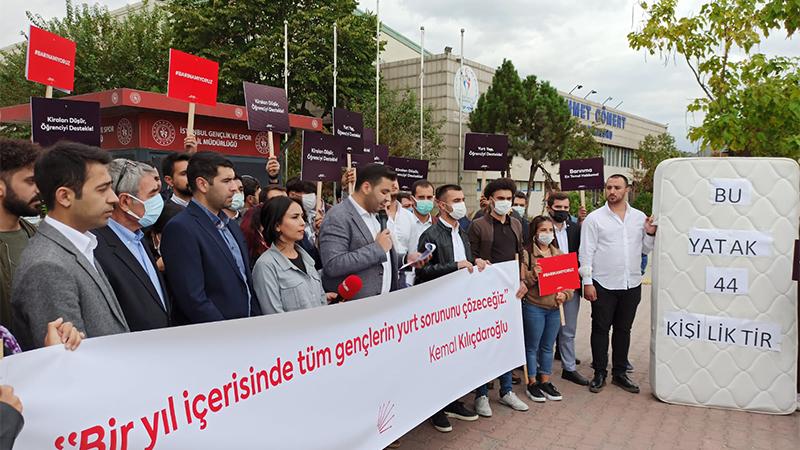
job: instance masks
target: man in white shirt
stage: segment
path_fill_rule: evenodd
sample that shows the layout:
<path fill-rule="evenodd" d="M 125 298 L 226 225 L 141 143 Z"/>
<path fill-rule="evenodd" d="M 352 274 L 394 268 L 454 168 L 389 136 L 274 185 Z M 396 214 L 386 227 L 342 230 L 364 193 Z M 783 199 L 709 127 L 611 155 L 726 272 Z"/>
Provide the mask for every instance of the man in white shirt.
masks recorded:
<path fill-rule="evenodd" d="M 410 237 L 410 248 L 417 248 L 417 244 L 422 233 L 432 225 L 433 221 L 433 217 L 431 213 L 434 207 L 434 185 L 427 180 L 422 179 L 417 181 L 412 184 L 411 191 L 414 202 L 413 211 L 415 218 L 413 225 L 412 233 Z"/>
<path fill-rule="evenodd" d="M 59 316 L 85 332 L 88 338 L 130 331 L 117 299 L 103 270 L 95 259 L 93 251 L 97 245 L 97 238 L 88 230 L 105 226 L 111 216 L 118 199 L 113 190 L 107 166 L 110 161 L 110 155 L 103 150 L 81 144 L 62 142 L 49 149 L 36 163 L 34 172 L 35 180 L 48 211 L 37 232 L 21 255 L 12 289 L 12 300 L 14 328 L 24 350 L 42 347 L 48 323 Z"/>
<path fill-rule="evenodd" d="M 392 183 L 391 200 L 387 208 L 388 220 L 388 228 L 391 232 L 395 251 L 401 261 L 406 260 L 414 260 L 418 255 L 416 248 L 417 241 L 412 241 L 412 234 L 414 231 L 414 223 L 416 219 L 413 213 L 403 208 L 397 198 L 399 191 L 399 184 L 397 180 Z M 404 271 L 399 274 L 399 288 L 404 288 L 413 285 L 413 270 Z"/>
<path fill-rule="evenodd" d="M 612 349 L 612 382 L 629 392 L 638 393 L 640 389 L 626 374 L 630 341 L 630 332 L 641 297 L 642 274 L 640 269 L 641 255 L 649 253 L 652 249 L 657 228 L 645 214 L 631 207 L 625 199 L 630 189 L 628 179 L 622 175 L 611 175 L 605 185 L 606 205 L 588 215 L 582 225 L 579 257 L 585 298 L 592 303 L 592 326 L 591 341 L 594 375 L 589 387 L 591 392 L 599 392 L 605 385 L 607 376 L 609 331 L 613 326 Z"/>

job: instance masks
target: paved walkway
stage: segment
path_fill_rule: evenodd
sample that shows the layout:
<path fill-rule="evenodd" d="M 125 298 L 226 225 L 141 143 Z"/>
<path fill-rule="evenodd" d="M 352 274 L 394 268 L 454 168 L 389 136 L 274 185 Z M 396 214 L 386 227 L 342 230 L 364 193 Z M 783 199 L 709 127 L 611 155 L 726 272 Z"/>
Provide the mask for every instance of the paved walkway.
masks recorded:
<path fill-rule="evenodd" d="M 560 362 L 554 362 L 554 382 L 564 395 L 564 401 L 539 404 L 528 401 L 522 385 L 515 386 L 515 392 L 531 406 L 528 412 L 516 412 L 498 403 L 497 381 L 489 396 L 494 414 L 492 418 L 481 418 L 475 422 L 462 422 L 451 418 L 453 432 L 440 434 L 426 421 L 401 439 L 402 449 L 679 449 L 800 449 L 800 413 L 784 416 L 779 416 L 663 404 L 653 397 L 649 382 L 650 288 L 645 286 L 632 334 L 630 359 L 636 370 L 631 376 L 641 387 L 642 393 L 634 395 L 610 384 L 599 394 L 592 394 L 585 388 L 562 380 Z M 578 369 L 584 376 L 591 377 L 589 336 L 590 332 L 590 306 L 583 300 L 578 330 L 577 353 L 582 362 Z M 466 404 L 472 409 L 473 398 L 471 394 L 464 397 Z"/>

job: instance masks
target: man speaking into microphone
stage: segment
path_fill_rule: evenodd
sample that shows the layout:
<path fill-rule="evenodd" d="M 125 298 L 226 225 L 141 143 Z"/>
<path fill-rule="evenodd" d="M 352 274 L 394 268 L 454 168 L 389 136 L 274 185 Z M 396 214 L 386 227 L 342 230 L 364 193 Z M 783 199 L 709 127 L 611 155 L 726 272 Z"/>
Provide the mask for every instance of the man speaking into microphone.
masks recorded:
<path fill-rule="evenodd" d="M 389 292 L 397 288 L 399 263 L 393 245 L 390 231 L 386 227 L 385 210 L 391 200 L 392 182 L 397 178 L 395 173 L 390 167 L 377 164 L 370 164 L 359 169 L 353 194 L 329 210 L 320 228 L 319 243 L 321 257 L 323 264 L 323 286 L 327 292 L 335 291 L 340 283 L 349 275 L 357 275 L 363 282 L 363 286 L 353 299 L 364 298 Z M 383 221 L 378 217 L 380 211 L 384 212 Z"/>

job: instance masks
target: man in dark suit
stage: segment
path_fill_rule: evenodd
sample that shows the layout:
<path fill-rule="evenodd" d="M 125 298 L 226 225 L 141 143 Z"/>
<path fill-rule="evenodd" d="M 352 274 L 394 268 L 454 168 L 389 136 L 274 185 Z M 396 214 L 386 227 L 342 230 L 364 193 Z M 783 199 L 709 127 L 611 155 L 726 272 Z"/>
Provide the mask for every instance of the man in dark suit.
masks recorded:
<path fill-rule="evenodd" d="M 236 189 L 234 167 L 231 161 L 216 153 L 200 152 L 191 157 L 188 167 L 188 181 L 193 197 L 186 209 L 167 224 L 162 235 L 160 247 L 173 305 L 173 318 L 177 324 L 208 322 L 261 315 L 261 311 L 253 289 L 248 253 L 241 230 L 237 224 L 226 216 L 222 209 L 230 206 Z"/>
<path fill-rule="evenodd" d="M 580 303 L 581 290 L 575 290 L 572 301 L 564 302 L 564 313 L 566 325 L 560 328 L 557 343 L 557 351 L 560 355 L 562 363 L 562 378 L 579 385 L 585 386 L 589 385 L 589 380 L 576 371 L 578 362 L 575 351 L 575 340 Z M 570 219 L 570 198 L 565 192 L 552 192 L 547 199 L 548 214 L 554 221 L 554 229 L 556 240 L 560 249 L 566 253 L 577 253 L 580 246 L 580 237 L 581 231 L 580 224 Z M 583 207 L 580 216 L 586 217 Z"/>
<path fill-rule="evenodd" d="M 390 167 L 377 164 L 370 164 L 359 169 L 354 192 L 347 198 L 330 209 L 327 213 L 320 228 L 319 244 L 323 265 L 323 285 L 327 292 L 335 292 L 338 286 L 348 275 L 357 274 L 363 282 L 363 288 L 354 298 L 364 298 L 396 290 L 398 282 L 398 260 L 393 245 L 391 233 L 386 227 L 386 222 L 381 224 L 378 217 L 378 212 L 386 209 L 391 199 L 392 182 L 396 179 L 396 174 Z"/>
<path fill-rule="evenodd" d="M 97 244 L 97 239 L 89 230 L 105 226 L 117 202 L 117 197 L 113 191 L 107 166 L 110 161 L 110 155 L 103 150 L 81 144 L 64 142 L 55 145 L 38 160 L 35 166 L 35 180 L 49 213 L 22 254 L 12 286 L 12 306 L 15 333 L 23 350 L 42 347 L 48 323 L 55 318 L 61 318 L 86 334 L 89 338 L 129 331 L 123 312 L 101 266 L 95 259 L 93 251 Z"/>
<path fill-rule="evenodd" d="M 169 315 L 170 309 L 168 294 L 162 276 L 156 267 L 152 254 L 143 241 L 144 235 L 140 228 L 152 226 L 160 215 L 164 206 L 163 198 L 159 194 L 159 186 L 153 177 L 154 169 L 146 164 L 125 159 L 116 159 L 108 166 L 113 188 L 119 199 L 107 226 L 93 231 L 98 239 L 98 245 L 93 254 L 102 266 L 117 297 L 131 331 L 139 331 L 166 327 L 170 325 Z"/>

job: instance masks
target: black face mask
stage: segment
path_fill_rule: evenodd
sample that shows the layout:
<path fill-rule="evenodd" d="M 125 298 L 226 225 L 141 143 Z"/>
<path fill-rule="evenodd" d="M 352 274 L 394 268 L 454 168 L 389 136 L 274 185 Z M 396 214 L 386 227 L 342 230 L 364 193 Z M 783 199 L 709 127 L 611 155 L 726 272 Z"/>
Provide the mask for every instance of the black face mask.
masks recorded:
<path fill-rule="evenodd" d="M 567 211 L 552 211 L 554 212 L 550 215 L 556 222 L 561 223 L 566 222 L 569 218 L 569 212 Z"/>

